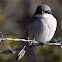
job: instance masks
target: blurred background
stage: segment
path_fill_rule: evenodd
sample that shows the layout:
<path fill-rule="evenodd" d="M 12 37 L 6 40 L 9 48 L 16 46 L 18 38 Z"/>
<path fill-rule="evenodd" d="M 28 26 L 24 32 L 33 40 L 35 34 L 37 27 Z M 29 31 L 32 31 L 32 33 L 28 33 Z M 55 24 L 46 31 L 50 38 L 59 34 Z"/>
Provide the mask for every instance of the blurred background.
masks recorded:
<path fill-rule="evenodd" d="M 30 18 L 31 18 L 35 11 L 38 5 L 42 4 L 46 4 L 50 6 L 52 10 L 53 15 L 56 17 L 58 25 L 57 28 L 57 30 L 54 37 L 53 36 L 53 40 L 55 38 L 62 37 L 62 0 L 0 0 L 0 32 L 2 32 L 4 37 L 9 38 L 25 38 L 26 36 L 26 34 L 29 23 Z M 0 44 L 0 62 L 35 62 L 33 61 L 38 62 L 62 62 L 62 50 L 61 46 L 50 46 L 46 45 L 42 46 L 38 46 L 31 48 L 28 50 L 23 58 L 19 60 L 16 60 L 17 55 L 21 49 L 17 49 L 17 48 L 21 48 L 26 44 L 22 42 L 8 41 L 2 41 Z M 10 49 L 12 48 L 17 50 L 11 53 L 12 52 L 8 50 L 12 50 Z"/>

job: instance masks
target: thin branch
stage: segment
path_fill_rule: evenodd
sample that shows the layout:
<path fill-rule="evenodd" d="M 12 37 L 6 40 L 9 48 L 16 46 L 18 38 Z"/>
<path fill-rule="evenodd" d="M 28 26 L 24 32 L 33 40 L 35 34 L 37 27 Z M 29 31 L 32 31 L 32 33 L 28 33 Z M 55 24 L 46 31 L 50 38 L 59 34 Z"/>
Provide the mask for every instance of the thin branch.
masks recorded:
<path fill-rule="evenodd" d="M 15 38 L 4 38 L 1 32 L 0 33 L 1 33 L 0 42 L 3 40 L 9 40 L 20 41 L 27 42 L 32 44 L 45 45 L 45 44 L 48 45 L 62 45 L 62 37 L 55 39 L 47 43 L 41 43 L 38 41 L 32 40 L 28 40 Z"/>
<path fill-rule="evenodd" d="M 38 42 L 39 41 L 29 40 L 22 39 L 14 38 L 15 39 L 9 38 L 0 38 L 0 41 L 4 40 L 8 40 L 21 41 L 26 42 L 34 44 L 39 43 L 41 46 L 42 43 Z M 51 41 L 48 43 L 43 43 L 45 45 L 45 44 L 48 45 L 62 45 L 62 38 L 58 39 L 60 38 L 56 39 L 55 39 Z"/>

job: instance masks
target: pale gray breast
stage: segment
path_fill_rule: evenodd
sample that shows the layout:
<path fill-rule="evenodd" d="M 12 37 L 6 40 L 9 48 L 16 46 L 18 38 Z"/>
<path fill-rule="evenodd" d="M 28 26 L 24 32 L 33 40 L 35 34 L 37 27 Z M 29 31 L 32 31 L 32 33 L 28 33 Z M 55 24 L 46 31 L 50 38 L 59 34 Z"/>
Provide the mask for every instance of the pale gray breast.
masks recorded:
<path fill-rule="evenodd" d="M 36 41 L 45 42 L 50 41 L 53 36 L 56 29 L 56 25 L 53 29 L 52 26 L 54 24 L 56 23 L 54 22 L 51 24 L 50 25 L 51 21 L 50 16 L 49 19 L 46 17 L 41 17 L 43 18 L 38 18 L 30 24 L 29 28 L 28 33 L 30 39 L 34 39 L 34 37 Z M 52 19 L 52 20 L 56 21 L 53 16 Z M 49 22 L 50 20 L 50 24 Z"/>

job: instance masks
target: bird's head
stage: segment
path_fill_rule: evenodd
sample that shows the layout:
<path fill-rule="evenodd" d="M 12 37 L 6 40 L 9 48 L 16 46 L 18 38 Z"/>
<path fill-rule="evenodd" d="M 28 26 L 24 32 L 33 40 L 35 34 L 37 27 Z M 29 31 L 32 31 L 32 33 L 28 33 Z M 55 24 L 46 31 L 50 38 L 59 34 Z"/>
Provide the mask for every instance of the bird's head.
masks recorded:
<path fill-rule="evenodd" d="M 47 13 L 48 14 L 52 14 L 51 9 L 48 5 L 42 4 L 38 6 L 36 10 L 35 15 L 39 14 L 43 14 Z"/>

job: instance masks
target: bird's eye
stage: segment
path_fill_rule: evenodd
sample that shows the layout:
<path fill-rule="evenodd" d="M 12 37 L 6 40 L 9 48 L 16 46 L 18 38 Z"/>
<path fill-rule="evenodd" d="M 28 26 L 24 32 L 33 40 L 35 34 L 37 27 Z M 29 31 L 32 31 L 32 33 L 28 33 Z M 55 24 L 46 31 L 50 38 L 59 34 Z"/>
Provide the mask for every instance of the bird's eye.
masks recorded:
<path fill-rule="evenodd" d="M 44 11 L 45 13 L 52 14 L 51 11 L 47 10 L 48 11 Z"/>
<path fill-rule="evenodd" d="M 43 11 L 46 13 L 48 13 L 48 11 Z"/>

